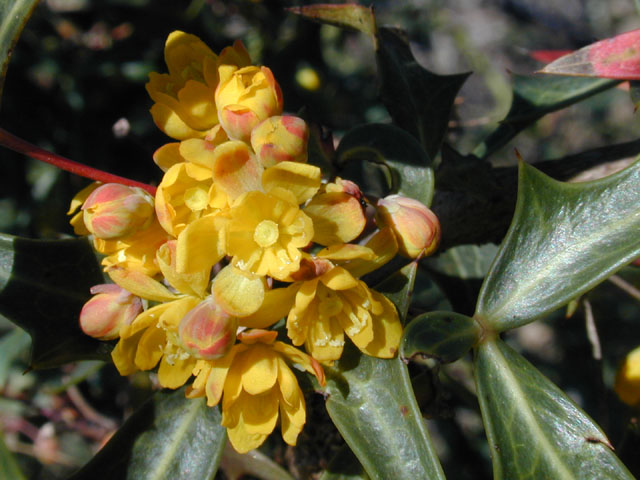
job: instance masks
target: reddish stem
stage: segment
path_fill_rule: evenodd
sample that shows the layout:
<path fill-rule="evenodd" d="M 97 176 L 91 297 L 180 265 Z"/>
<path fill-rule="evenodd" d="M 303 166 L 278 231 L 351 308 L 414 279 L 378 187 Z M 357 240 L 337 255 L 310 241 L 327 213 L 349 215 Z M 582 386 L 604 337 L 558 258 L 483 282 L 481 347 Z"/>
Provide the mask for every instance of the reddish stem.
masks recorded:
<path fill-rule="evenodd" d="M 59 168 L 80 176 L 105 183 L 117 183 L 129 186 L 142 188 L 154 196 L 157 189 L 153 186 L 132 180 L 81 164 L 38 147 L 0 128 L 0 144 L 12 150 L 30 157 L 36 160 L 51 164 Z"/>

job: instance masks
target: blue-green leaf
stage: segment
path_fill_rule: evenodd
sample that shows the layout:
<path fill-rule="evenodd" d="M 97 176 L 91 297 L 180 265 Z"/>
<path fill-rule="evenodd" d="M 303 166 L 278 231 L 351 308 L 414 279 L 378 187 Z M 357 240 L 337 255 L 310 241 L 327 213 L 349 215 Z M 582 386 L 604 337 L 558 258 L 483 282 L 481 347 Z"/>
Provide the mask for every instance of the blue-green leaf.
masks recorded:
<path fill-rule="evenodd" d="M 159 392 L 132 415 L 95 457 L 68 480 L 110 480 L 114 479 L 147 480 L 177 479 L 184 480 L 201 480 L 214 479 L 226 441 L 226 430 L 220 425 L 221 417 L 218 408 L 207 407 L 205 398 L 186 399 L 183 388 L 176 391 L 165 391 Z"/>
<path fill-rule="evenodd" d="M 500 331 L 522 325 L 549 313 L 585 292 L 640 255 L 640 162 L 636 162 L 627 168 L 613 175 L 596 181 L 576 184 L 557 182 L 525 163 L 520 166 L 518 199 L 513 220 L 490 272 L 484 282 L 477 305 L 476 318 Z"/>
<path fill-rule="evenodd" d="M 476 352 L 475 367 L 477 390 L 492 457 L 495 480 L 524 480 L 551 479 L 555 480 L 598 479 L 624 480 L 633 478 L 613 452 L 606 436 L 588 416 L 565 394 L 522 357 L 499 339 L 483 343 Z"/>

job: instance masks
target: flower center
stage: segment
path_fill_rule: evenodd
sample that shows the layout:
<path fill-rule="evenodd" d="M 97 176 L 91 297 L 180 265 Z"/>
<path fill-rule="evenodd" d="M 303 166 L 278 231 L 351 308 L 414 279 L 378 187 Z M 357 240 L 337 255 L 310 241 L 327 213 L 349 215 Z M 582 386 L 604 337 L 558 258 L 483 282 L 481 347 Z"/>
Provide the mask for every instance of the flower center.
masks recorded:
<path fill-rule="evenodd" d="M 253 235 L 254 240 L 260 247 L 265 248 L 272 246 L 278 240 L 279 236 L 279 229 L 278 224 L 270 220 L 263 220 L 257 225 Z"/>

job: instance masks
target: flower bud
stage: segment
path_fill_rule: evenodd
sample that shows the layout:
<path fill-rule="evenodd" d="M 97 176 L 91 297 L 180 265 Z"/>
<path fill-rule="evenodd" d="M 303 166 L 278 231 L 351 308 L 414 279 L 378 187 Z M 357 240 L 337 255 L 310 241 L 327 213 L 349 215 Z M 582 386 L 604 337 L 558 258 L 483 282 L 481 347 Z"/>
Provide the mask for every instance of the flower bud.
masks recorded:
<path fill-rule="evenodd" d="M 120 328 L 125 325 L 129 325 L 142 310 L 142 304 L 141 299 L 115 284 L 100 284 L 89 289 L 94 296 L 82 308 L 79 320 L 81 329 L 85 334 L 101 340 L 110 340 L 118 337 Z"/>
<path fill-rule="evenodd" d="M 259 160 L 266 168 L 283 161 L 307 162 L 307 144 L 309 133 L 306 123 L 300 117 L 288 116 L 273 116 L 263 121 L 254 128 L 251 133 L 251 144 Z"/>
<path fill-rule="evenodd" d="M 614 385 L 614 389 L 621 401 L 631 406 L 640 406 L 640 346 L 630 352 L 625 358 L 617 373 Z"/>
<path fill-rule="evenodd" d="M 207 360 L 211 360 L 222 357 L 228 352 L 235 342 L 237 326 L 237 319 L 224 311 L 215 301 L 211 295 L 204 300 L 186 314 L 181 321 L 178 328 L 180 340 L 184 349 L 196 357 Z"/>
<path fill-rule="evenodd" d="M 113 183 L 100 186 L 89 195 L 82 207 L 84 223 L 88 230 L 98 238 L 106 240 L 118 239 L 132 234 L 148 226 L 153 219 L 154 207 L 154 198 L 142 189 Z"/>
<path fill-rule="evenodd" d="M 220 65 L 219 70 L 220 80 L 215 93 L 215 97 L 220 123 L 230 138 L 234 140 L 248 141 L 255 126 L 268 117 L 282 113 L 283 102 L 280 88 L 272 74 L 271 70 L 266 67 L 249 66 L 240 68 L 230 65 Z"/>
<path fill-rule="evenodd" d="M 396 236 L 400 253 L 410 258 L 416 258 L 422 255 L 426 256 L 434 252 L 439 244 L 441 235 L 441 229 L 439 221 L 435 214 L 427 207 L 417 200 L 399 195 L 391 195 L 377 201 L 377 214 L 378 222 L 385 226 L 390 226 Z"/>

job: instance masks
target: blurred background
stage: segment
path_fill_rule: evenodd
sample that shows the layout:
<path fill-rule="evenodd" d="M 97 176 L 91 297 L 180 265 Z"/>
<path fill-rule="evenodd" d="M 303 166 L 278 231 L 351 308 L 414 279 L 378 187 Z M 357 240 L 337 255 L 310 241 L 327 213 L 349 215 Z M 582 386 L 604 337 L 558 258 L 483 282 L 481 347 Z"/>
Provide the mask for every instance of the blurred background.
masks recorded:
<path fill-rule="evenodd" d="M 156 128 L 148 111 L 152 104 L 144 88 L 149 71 L 166 71 L 162 52 L 167 34 L 177 29 L 196 34 L 216 52 L 240 37 L 256 63 L 269 66 L 283 89 L 286 112 L 299 113 L 333 131 L 335 139 L 357 124 L 390 121 L 377 95 L 375 60 L 371 41 L 364 35 L 306 21 L 284 10 L 301 2 L 274 1 L 164 0 L 42 0 L 27 24 L 10 60 L 0 111 L 0 126 L 32 143 L 84 164 L 144 182 L 158 184 L 162 174 L 150 159 L 156 148 L 171 140 Z M 467 154 L 506 115 L 511 99 L 510 73 L 529 74 L 543 66 L 530 55 L 537 50 L 574 50 L 600 39 L 640 27 L 640 18 L 633 0 L 534 0 L 392 0 L 361 3 L 374 6 L 379 24 L 400 27 L 407 32 L 415 56 L 424 67 L 441 74 L 474 71 L 458 97 L 446 143 Z M 92 361 L 53 370 L 26 372 L 30 337 L 0 318 L 0 424 L 8 449 L 15 453 L 28 478 L 61 479 L 82 465 L 153 388 L 153 377 L 146 374 L 121 379 L 112 366 Z M 509 340 L 586 409 L 605 429 L 625 461 L 633 463 L 639 437 L 630 422 L 634 417 L 610 390 L 616 365 L 625 353 L 640 342 L 638 301 L 609 282 L 588 295 L 605 359 L 597 363 L 585 332 L 585 305 L 570 319 L 562 319 L 564 312 L 513 332 Z M 514 147 L 531 163 L 637 138 L 638 122 L 628 91 L 618 87 L 542 119 L 491 158 L 498 166 L 515 164 Z M 449 479 L 492 478 L 486 442 L 471 385 L 468 359 L 450 366 L 438 381 L 427 371 L 415 366 L 416 389 L 426 412 Z M 0 148 L 0 232 L 32 238 L 61 238 L 72 234 L 65 215 L 70 200 L 88 181 Z M 337 433 L 327 437 L 320 427 L 327 422 L 321 399 L 309 400 L 317 426 L 310 426 L 297 453 L 287 457 L 283 445 L 270 446 L 283 464 L 304 479 L 321 469 L 336 446 L 322 446 L 313 453 L 319 434 L 340 443 Z M 627 285 L 640 285 L 640 275 L 630 267 L 619 274 Z"/>

